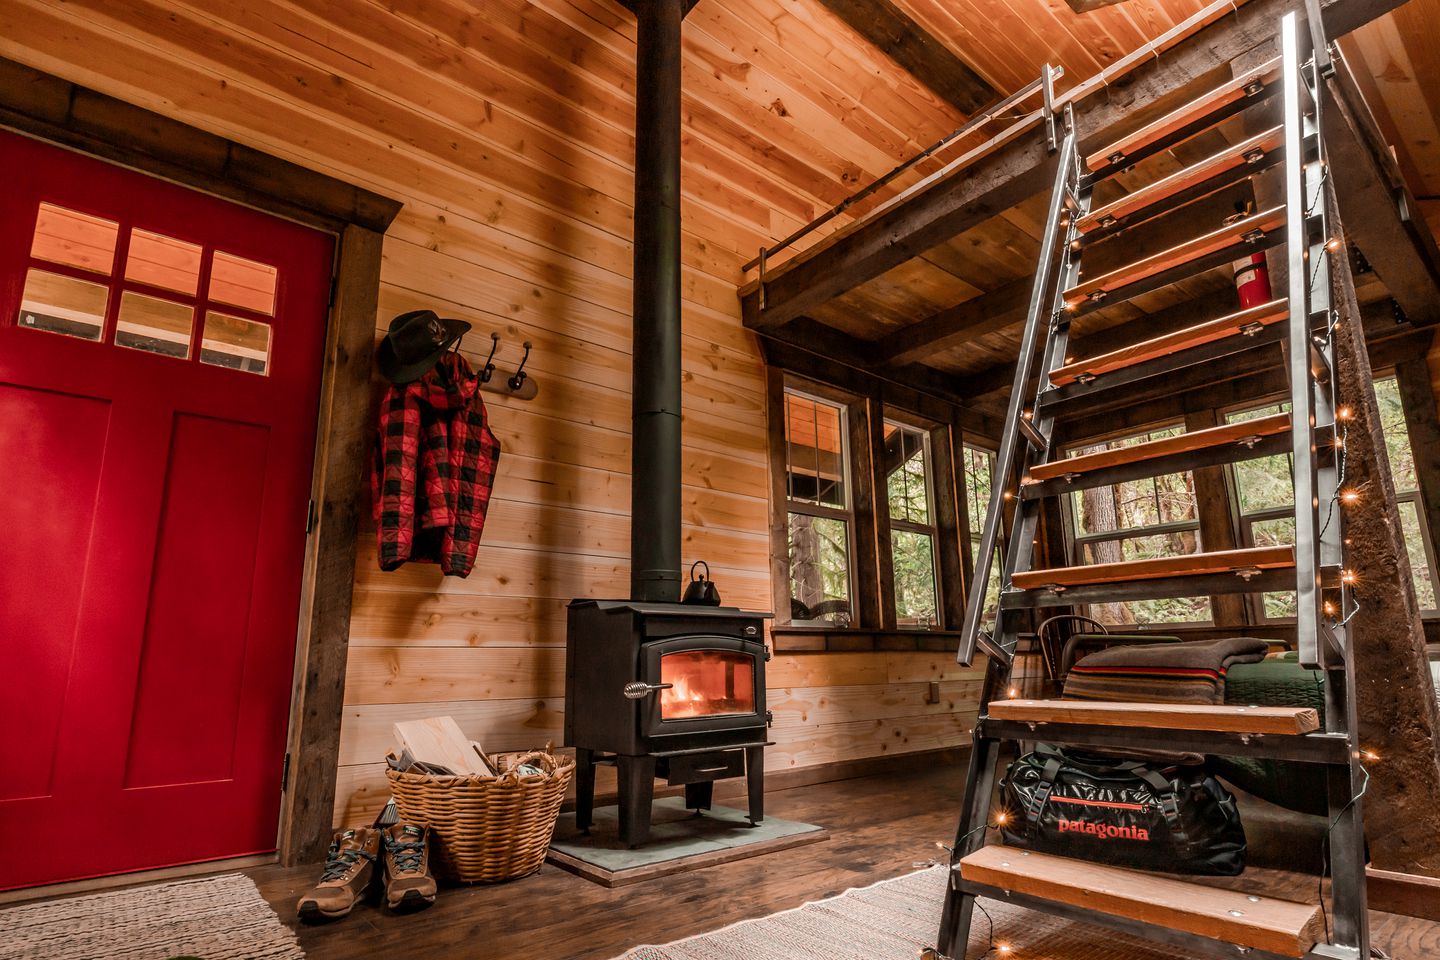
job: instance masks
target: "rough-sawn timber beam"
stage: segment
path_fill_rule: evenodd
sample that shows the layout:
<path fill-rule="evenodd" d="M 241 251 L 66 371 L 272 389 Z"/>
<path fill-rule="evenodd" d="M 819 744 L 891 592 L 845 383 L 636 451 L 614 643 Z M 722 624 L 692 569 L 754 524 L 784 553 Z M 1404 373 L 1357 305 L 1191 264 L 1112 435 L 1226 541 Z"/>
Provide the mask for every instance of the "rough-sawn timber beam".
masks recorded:
<path fill-rule="evenodd" d="M 1052 155 L 1048 151 L 1043 126 L 1018 136 L 1004 147 L 928 187 L 879 215 L 856 223 L 767 273 L 763 301 L 757 280 L 740 289 L 745 325 L 762 331 L 780 326 L 939 244 L 1042 192 L 1051 180 Z M 1105 88 L 1105 96 L 1091 96 L 1074 104 L 1077 125 L 1084 133 L 1082 144 L 1092 147 L 1134 125 L 1136 116 L 1189 82 L 1276 37 L 1279 20 L 1287 12 L 1304 9 L 1304 0 L 1251 0 L 1231 15 L 1217 20 L 1160 57 L 1146 62 Z M 1322 10 L 1328 37 L 1342 36 L 1398 7 L 1404 0 L 1323 0 Z"/>
<path fill-rule="evenodd" d="M 938 39 L 928 32 L 889 0 L 820 0 L 821 4 L 932 91 L 966 115 L 973 114 L 999 98 L 998 91 Z"/>
<path fill-rule="evenodd" d="M 1324 103 L 1325 141 L 1329 164 L 1348 239 L 1359 247 L 1409 320 L 1424 327 L 1440 322 L 1440 252 L 1396 163 L 1344 61 L 1336 61 L 1336 73 L 1326 83 Z"/>

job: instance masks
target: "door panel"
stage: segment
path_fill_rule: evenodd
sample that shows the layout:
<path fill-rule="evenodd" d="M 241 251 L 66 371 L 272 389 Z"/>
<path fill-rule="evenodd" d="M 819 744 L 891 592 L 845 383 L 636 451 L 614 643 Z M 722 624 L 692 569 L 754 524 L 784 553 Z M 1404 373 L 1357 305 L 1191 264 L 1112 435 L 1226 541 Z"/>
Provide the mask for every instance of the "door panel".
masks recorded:
<path fill-rule="evenodd" d="M 0 801 L 50 795 L 63 701 L 74 657 L 81 582 L 76 569 L 86 554 L 94 513 L 110 404 L 94 398 L 0 384 L 0 461 L 6 473 L 6 495 L 0 498 L 0 529 L 5 531 L 13 563 L 24 563 L 28 582 L 44 588 L 42 605 L 24 592 L 19 578 L 0 576 L 0 604 L 6 626 L 7 674 L 24 682 L 12 682 L 0 703 L 0 730 L 29 730 L 29 736 L 9 740 L 8 772 L 0 781 Z"/>
<path fill-rule="evenodd" d="M 0 518 L 16 558 L 0 567 L 0 636 L 7 672 L 27 679 L 0 702 L 8 748 L 22 762 L 0 765 L 0 816 L 21 819 L 47 838 L 45 857 L 0 858 L 0 889 L 267 851 L 275 849 L 333 244 L 332 236 L 38 142 L 0 132 L 0 339 L 0 465 L 7 478 Z"/>

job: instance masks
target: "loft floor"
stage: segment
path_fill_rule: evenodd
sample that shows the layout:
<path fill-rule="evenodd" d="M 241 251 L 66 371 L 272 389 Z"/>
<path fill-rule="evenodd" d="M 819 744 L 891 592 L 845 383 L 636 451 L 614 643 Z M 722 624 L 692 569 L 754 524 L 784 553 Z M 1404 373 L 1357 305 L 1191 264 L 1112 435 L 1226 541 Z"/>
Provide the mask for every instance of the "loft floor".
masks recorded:
<path fill-rule="evenodd" d="M 535 876 L 501 886 L 443 890 L 439 902 L 424 912 L 398 916 L 366 902 L 344 920 L 322 926 L 299 926 L 300 942 L 309 960 L 361 960 L 367 958 L 450 960 L 527 956 L 572 960 L 607 960 L 638 944 L 666 942 L 792 907 L 916 869 L 913 864 L 936 857 L 935 841 L 952 839 L 964 772 L 963 766 L 946 765 L 908 774 L 865 778 L 789 789 L 767 795 L 766 811 L 776 816 L 822 824 L 833 830 L 829 841 L 611 891 L 547 865 Z M 1419 960 L 1440 955 L 1440 923 L 1371 912 L 1372 940 L 1395 960 Z M 284 920 L 293 924 L 293 905 L 318 872 L 315 867 L 289 868 L 266 866 L 247 871 Z M 1264 871 L 1275 892 L 1297 899 L 1314 898 L 1315 878 Z"/>

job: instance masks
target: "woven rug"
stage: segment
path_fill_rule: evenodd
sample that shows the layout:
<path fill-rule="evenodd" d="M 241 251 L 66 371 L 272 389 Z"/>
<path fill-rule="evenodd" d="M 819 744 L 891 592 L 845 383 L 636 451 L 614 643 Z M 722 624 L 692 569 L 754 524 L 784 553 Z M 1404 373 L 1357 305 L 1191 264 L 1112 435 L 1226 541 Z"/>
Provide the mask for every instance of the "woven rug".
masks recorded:
<path fill-rule="evenodd" d="M 759 919 L 743 921 L 720 930 L 659 946 L 641 946 L 628 951 L 621 960 L 887 960 L 915 960 L 919 949 L 935 944 L 945 887 L 946 867 L 937 866 Z M 1003 903 L 982 899 L 971 932 L 967 960 L 998 956 L 1006 960 L 1188 960 L 1174 950 L 1096 926 L 1070 921 Z"/>
<path fill-rule="evenodd" d="M 238 873 L 214 877 L 145 886 L 91 895 L 19 905 L 0 910 L 0 960 L 166 960 L 173 957 L 197 957 L 206 960 L 303 960 L 304 956 L 292 932 L 282 924 L 250 879 Z"/>

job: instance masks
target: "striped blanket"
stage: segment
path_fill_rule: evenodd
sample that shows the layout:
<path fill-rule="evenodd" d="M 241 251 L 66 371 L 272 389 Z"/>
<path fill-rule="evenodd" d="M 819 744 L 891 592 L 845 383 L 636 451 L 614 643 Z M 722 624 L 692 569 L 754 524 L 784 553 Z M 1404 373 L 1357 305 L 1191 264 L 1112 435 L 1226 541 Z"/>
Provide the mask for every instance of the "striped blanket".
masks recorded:
<path fill-rule="evenodd" d="M 1165 703 L 1220 704 L 1225 703 L 1225 678 L 1232 664 L 1257 662 L 1264 659 L 1268 648 L 1264 640 L 1238 637 L 1213 640 L 1111 647 L 1088 655 L 1074 665 L 1065 679 L 1064 694 L 1065 699 Z"/>

